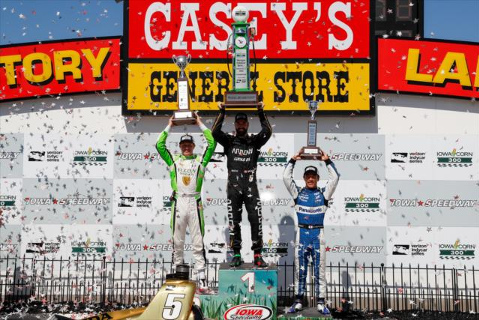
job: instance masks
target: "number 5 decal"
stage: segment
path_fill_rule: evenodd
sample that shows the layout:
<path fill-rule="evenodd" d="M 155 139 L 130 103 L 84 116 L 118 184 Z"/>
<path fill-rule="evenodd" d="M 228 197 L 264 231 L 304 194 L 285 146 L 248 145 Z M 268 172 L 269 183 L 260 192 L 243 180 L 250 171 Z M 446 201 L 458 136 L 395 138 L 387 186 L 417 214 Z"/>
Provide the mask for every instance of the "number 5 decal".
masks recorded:
<path fill-rule="evenodd" d="M 167 296 L 163 311 L 163 319 L 169 320 L 173 320 L 178 318 L 181 312 L 182 307 L 182 303 L 181 301 L 177 301 L 176 299 L 180 299 L 180 300 L 185 298 L 185 294 L 177 294 L 171 293 Z"/>

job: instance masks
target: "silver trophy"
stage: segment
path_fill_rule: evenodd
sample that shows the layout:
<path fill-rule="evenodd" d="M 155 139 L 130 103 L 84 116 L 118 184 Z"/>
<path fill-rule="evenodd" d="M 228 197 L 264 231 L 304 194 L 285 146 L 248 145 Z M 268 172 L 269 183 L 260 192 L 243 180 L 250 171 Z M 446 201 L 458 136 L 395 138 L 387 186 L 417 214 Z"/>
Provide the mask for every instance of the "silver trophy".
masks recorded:
<path fill-rule="evenodd" d="M 175 64 L 180 68 L 180 72 L 179 76 L 177 80 L 178 88 L 177 92 L 178 98 L 178 110 L 180 111 L 175 111 L 174 114 L 173 122 L 178 125 L 183 124 L 192 124 L 196 123 L 196 118 L 194 113 L 190 111 L 189 98 L 188 79 L 185 72 L 185 69 L 191 60 L 191 55 L 186 56 L 182 55 L 179 56 L 173 55 L 172 59 Z"/>
<path fill-rule="evenodd" d="M 308 107 L 311 113 L 311 118 L 308 122 L 307 137 L 307 146 L 303 147 L 300 153 L 301 159 L 314 160 L 319 160 L 322 154 L 321 150 L 317 145 L 316 147 L 317 141 L 317 122 L 315 119 L 315 114 L 319 107 L 321 101 L 317 101 L 311 100 L 312 101 L 307 101 Z"/>

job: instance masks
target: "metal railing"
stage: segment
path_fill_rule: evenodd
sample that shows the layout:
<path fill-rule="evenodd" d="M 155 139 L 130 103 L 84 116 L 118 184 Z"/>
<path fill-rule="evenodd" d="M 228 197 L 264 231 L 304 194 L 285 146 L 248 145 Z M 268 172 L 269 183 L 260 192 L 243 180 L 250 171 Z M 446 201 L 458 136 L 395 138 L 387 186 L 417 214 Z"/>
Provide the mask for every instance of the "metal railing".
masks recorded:
<path fill-rule="evenodd" d="M 86 256 L 73 259 L 41 259 L 13 257 L 0 258 L 0 302 L 34 300 L 50 303 L 66 302 L 140 304 L 148 303 L 156 294 L 164 281 L 166 274 L 172 271 L 171 261 L 160 260 L 112 260 Z M 326 267 L 326 299 L 330 301 L 332 307 L 340 307 L 345 302 L 352 304 L 352 308 L 367 311 L 410 310 L 478 312 L 479 288 L 478 270 L 465 268 L 460 269 L 441 267 L 393 265 L 390 266 L 331 264 Z M 294 279 L 295 265 L 284 263 L 278 265 L 278 306 L 289 306 L 294 299 Z M 218 286 L 218 273 L 220 262 L 208 262 L 207 267 L 207 279 L 211 287 Z M 315 301 L 314 286 L 311 277 L 312 271 L 310 266 L 307 286 L 308 290 L 308 299 L 311 304 Z"/>

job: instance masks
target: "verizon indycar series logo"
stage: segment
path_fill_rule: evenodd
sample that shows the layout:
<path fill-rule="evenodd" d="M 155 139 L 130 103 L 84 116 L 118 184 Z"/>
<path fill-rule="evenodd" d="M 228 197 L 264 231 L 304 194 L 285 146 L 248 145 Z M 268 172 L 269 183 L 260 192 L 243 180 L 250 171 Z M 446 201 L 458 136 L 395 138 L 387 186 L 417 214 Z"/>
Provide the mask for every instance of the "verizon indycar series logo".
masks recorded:
<path fill-rule="evenodd" d="M 225 312 L 224 316 L 224 320 L 261 320 L 272 319 L 273 312 L 271 308 L 264 306 L 260 305 L 248 304 L 243 304 L 232 307 Z"/>
<path fill-rule="evenodd" d="M 393 152 L 391 156 L 391 163 L 403 163 L 418 164 L 422 164 L 425 160 L 426 156 L 426 152 L 410 152 L 412 153 L 404 152 Z"/>
<path fill-rule="evenodd" d="M 90 147 L 88 150 L 76 151 L 74 152 L 73 165 L 86 165 L 101 166 L 106 165 L 108 152 L 106 151 L 98 150 L 94 150 Z"/>
<path fill-rule="evenodd" d="M 467 167 L 472 166 L 473 152 L 457 151 L 455 147 L 452 151 L 437 152 L 437 167 Z"/>
<path fill-rule="evenodd" d="M 361 193 L 359 197 L 344 197 L 345 207 L 345 212 L 375 212 L 380 210 L 380 197 L 368 197 Z"/>
<path fill-rule="evenodd" d="M 286 152 L 276 152 L 271 148 L 269 148 L 268 151 L 264 152 L 260 152 L 260 154 L 258 160 L 258 165 L 261 166 L 281 166 L 281 167 L 286 165 L 288 161 L 288 153 Z"/>
<path fill-rule="evenodd" d="M 430 246 L 429 244 L 399 244 L 395 244 L 393 248 L 392 255 L 401 255 L 406 256 L 404 255 L 417 256 L 424 256 Z"/>
<path fill-rule="evenodd" d="M 51 253 L 55 253 L 59 251 L 60 249 L 60 243 L 54 242 L 29 242 L 31 243 L 27 243 L 26 253 L 29 254 L 42 254 L 40 255 Z"/>
<path fill-rule="evenodd" d="M 476 244 L 462 244 L 459 239 L 452 244 L 439 244 L 439 253 L 440 259 L 466 260 L 470 260 L 475 258 L 475 252 Z"/>
<path fill-rule="evenodd" d="M 31 162 L 60 162 L 62 158 L 63 154 L 63 151 L 31 151 L 28 155 L 28 161 Z"/>
<path fill-rule="evenodd" d="M 479 204 L 479 200 L 475 200 L 469 199 L 470 200 L 452 199 L 427 199 L 424 201 L 420 199 L 390 199 L 390 203 L 391 207 L 443 207 L 452 208 L 461 207 L 468 208 L 477 207 Z"/>
<path fill-rule="evenodd" d="M 327 246 L 325 250 L 327 251 L 325 252 L 338 253 L 368 253 L 379 254 L 383 250 L 383 246 L 361 246 L 341 245 L 336 245 L 331 247 Z"/>
<path fill-rule="evenodd" d="M 140 152 L 134 153 L 130 153 L 118 151 L 115 154 L 115 158 L 118 160 L 134 161 L 137 160 L 152 161 L 160 159 L 159 155 L 155 153 L 138 153 Z"/>
<path fill-rule="evenodd" d="M 383 155 L 382 153 L 332 153 L 331 158 L 331 160 L 350 161 L 379 161 Z"/>
<path fill-rule="evenodd" d="M 125 208 L 137 207 L 138 208 L 150 208 L 152 204 L 152 197 L 119 197 L 118 207 Z"/>

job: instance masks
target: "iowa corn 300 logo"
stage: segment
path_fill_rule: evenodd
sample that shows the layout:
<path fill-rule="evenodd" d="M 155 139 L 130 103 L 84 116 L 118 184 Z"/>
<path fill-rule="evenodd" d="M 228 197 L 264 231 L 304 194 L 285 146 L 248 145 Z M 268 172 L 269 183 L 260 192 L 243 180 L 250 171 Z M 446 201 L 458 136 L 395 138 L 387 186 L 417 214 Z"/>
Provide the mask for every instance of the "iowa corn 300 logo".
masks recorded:
<path fill-rule="evenodd" d="M 345 207 L 345 212 L 375 212 L 380 210 L 380 197 L 366 197 L 363 193 L 358 197 L 344 197 Z"/>
<path fill-rule="evenodd" d="M 102 166 L 106 164 L 107 162 L 107 157 L 108 153 L 107 151 L 97 150 L 93 150 L 91 147 L 87 149 L 89 150 L 83 151 L 75 151 L 74 154 L 73 165 L 91 165 Z"/>
<path fill-rule="evenodd" d="M 288 153 L 286 152 L 276 152 L 272 149 L 274 148 L 270 148 L 265 152 L 260 152 L 260 155 L 258 159 L 258 165 L 265 166 L 284 166 L 288 161 Z"/>
<path fill-rule="evenodd" d="M 441 152 L 437 152 L 437 167 L 467 167 L 472 166 L 473 152 L 457 151 L 455 147 L 452 151 Z"/>
<path fill-rule="evenodd" d="M 474 244 L 462 244 L 458 238 L 454 244 L 439 244 L 439 251 L 440 259 L 468 260 L 474 259 L 475 255 L 475 251 L 476 245 Z"/>

